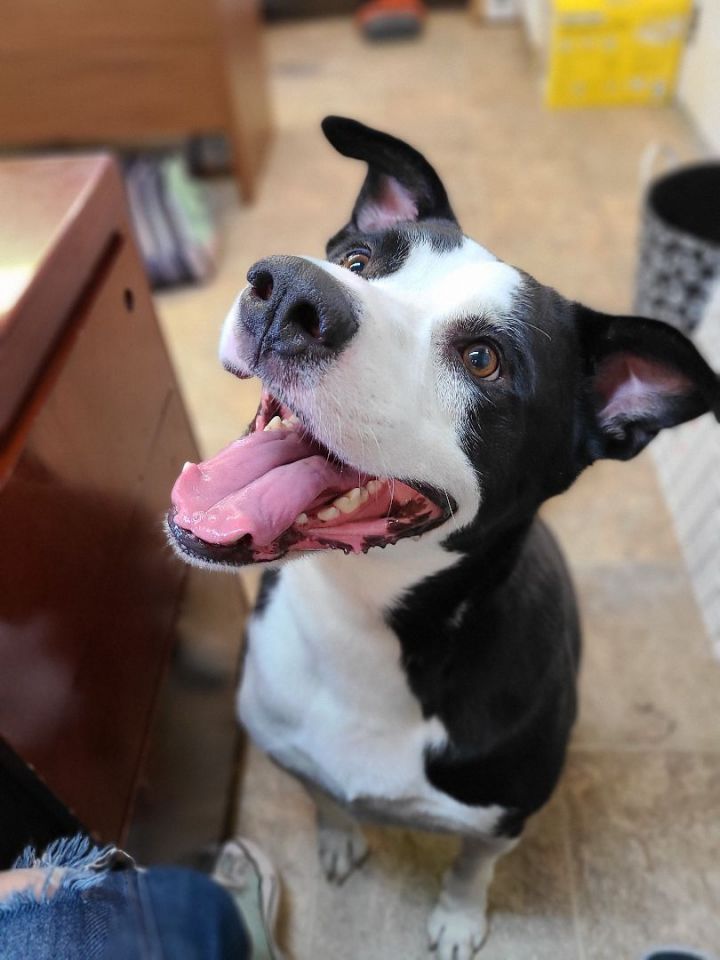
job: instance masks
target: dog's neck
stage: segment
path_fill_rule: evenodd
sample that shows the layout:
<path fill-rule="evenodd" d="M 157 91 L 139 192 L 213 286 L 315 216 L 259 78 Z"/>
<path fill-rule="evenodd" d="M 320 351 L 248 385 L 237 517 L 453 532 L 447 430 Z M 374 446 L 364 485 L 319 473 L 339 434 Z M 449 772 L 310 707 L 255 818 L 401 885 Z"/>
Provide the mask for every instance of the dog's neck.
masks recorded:
<path fill-rule="evenodd" d="M 456 566 L 460 555 L 443 549 L 438 541 L 428 544 L 419 541 L 405 540 L 383 550 L 377 548 L 364 555 L 341 555 L 334 551 L 309 556 L 288 565 L 288 572 L 324 582 L 327 593 L 341 598 L 349 614 L 357 619 L 382 618 L 385 610 L 395 605 L 405 592 L 427 578 Z"/>
<path fill-rule="evenodd" d="M 458 549 L 446 549 L 440 539 L 405 540 L 383 550 L 372 550 L 368 554 L 342 556 L 333 551 L 309 556 L 288 565 L 287 569 L 297 575 L 323 581 L 327 591 L 340 598 L 351 616 L 359 620 L 379 618 L 384 619 L 388 611 L 402 604 L 403 598 L 420 586 L 437 594 L 436 613 L 440 616 L 449 616 L 471 589 L 475 595 L 490 594 L 510 575 L 533 521 L 531 517 L 503 528 L 466 535 L 458 543 Z"/>

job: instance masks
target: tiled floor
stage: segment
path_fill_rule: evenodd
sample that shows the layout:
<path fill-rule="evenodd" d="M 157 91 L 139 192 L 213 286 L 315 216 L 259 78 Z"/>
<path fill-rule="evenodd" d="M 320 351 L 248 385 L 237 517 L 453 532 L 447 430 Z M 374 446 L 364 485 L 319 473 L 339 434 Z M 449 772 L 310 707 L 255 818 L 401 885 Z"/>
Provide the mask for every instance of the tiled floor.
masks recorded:
<path fill-rule="evenodd" d="M 317 124 L 325 113 L 345 113 L 389 129 L 425 150 L 442 173 L 464 229 L 502 257 L 595 307 L 623 311 L 630 301 L 638 200 L 638 162 L 647 142 L 660 139 L 690 156 L 697 145 L 683 118 L 672 109 L 549 114 L 541 108 L 538 77 L 522 36 L 512 28 L 480 29 L 457 13 L 433 16 L 422 42 L 372 48 L 361 43 L 344 19 L 274 28 L 268 37 L 278 134 L 256 206 L 238 209 L 229 185 L 213 191 L 222 214 L 225 251 L 219 276 L 209 287 L 160 297 L 162 322 L 185 387 L 203 449 L 208 454 L 239 433 L 254 405 L 256 387 L 221 374 L 214 356 L 219 325 L 251 262 L 267 253 L 321 253 L 326 238 L 344 221 L 364 171 L 334 154 L 321 138 Z M 490 960 L 619 960 L 638 957 L 650 944 L 681 941 L 720 952 L 720 665 L 711 657 L 649 456 L 629 464 L 599 464 L 544 512 L 564 543 L 580 592 L 586 640 L 581 713 L 566 774 L 552 803 L 530 824 L 525 841 L 500 866 L 492 892 L 493 926 L 482 956 Z M 321 878 L 316 861 L 311 807 L 298 785 L 252 752 L 241 807 L 241 828 L 267 846 L 286 878 L 282 937 L 294 959 L 329 958 L 403 960 L 425 956 L 424 921 L 455 845 L 454 840 L 399 831 L 370 830 L 373 858 L 341 890 L 330 889 Z"/>

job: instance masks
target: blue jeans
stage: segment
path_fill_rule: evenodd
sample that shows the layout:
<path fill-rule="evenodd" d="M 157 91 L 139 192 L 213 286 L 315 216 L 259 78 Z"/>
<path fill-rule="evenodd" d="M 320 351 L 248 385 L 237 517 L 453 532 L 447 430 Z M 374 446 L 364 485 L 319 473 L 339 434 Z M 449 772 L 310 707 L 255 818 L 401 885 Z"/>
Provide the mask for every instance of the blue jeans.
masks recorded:
<path fill-rule="evenodd" d="M 14 866 L 58 867 L 66 870 L 57 890 L 38 896 L 31 890 L 13 894 L 0 903 L 0 960 L 249 960 L 249 941 L 232 897 L 220 886 L 202 874 L 175 867 L 136 869 L 128 857 L 111 847 L 97 848 L 84 838 L 78 837 L 53 843 L 39 859 L 28 849 Z"/>

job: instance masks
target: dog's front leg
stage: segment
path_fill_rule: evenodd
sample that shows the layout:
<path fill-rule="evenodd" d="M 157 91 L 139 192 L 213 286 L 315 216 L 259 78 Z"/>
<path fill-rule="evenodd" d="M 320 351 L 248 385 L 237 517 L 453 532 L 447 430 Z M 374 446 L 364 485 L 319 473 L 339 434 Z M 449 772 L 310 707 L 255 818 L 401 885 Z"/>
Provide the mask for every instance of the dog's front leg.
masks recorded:
<path fill-rule="evenodd" d="M 320 862 L 327 879 L 333 883 L 342 884 L 353 871 L 357 867 L 365 860 L 368 854 L 368 844 L 356 820 L 343 808 L 319 791 L 308 787 L 308 791 L 316 804 L 318 836 L 318 850 Z"/>
<path fill-rule="evenodd" d="M 432 950 L 437 950 L 437 960 L 470 960 L 483 943 L 487 933 L 487 894 L 497 860 L 518 842 L 504 838 L 463 838 L 460 851 L 453 865 L 444 875 L 441 894 L 428 922 L 429 943 Z"/>

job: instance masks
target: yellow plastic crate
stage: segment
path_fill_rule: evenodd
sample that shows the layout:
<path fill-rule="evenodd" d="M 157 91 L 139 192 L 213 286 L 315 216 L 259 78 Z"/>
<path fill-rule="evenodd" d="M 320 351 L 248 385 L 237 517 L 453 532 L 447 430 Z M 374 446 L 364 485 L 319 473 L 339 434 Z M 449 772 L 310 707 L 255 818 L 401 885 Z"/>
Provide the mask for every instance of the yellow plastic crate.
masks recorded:
<path fill-rule="evenodd" d="M 549 63 L 546 90 L 546 103 L 552 107 L 657 103 L 666 102 L 674 90 L 679 61 L 687 36 L 693 0 L 551 0 Z"/>

